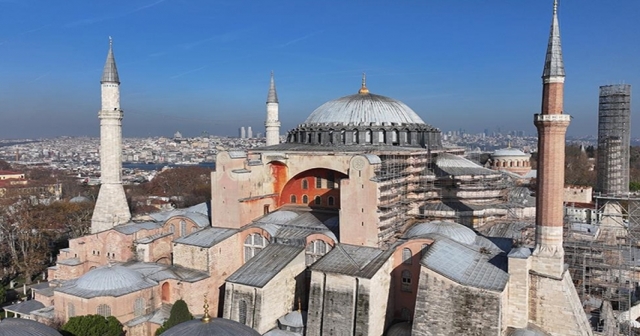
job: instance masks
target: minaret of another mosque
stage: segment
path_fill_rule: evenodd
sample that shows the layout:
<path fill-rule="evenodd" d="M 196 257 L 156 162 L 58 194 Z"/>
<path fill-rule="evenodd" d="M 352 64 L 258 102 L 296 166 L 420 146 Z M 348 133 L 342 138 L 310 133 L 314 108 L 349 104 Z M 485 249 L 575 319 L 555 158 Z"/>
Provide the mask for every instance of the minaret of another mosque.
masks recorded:
<path fill-rule="evenodd" d="M 128 222 L 131 217 L 122 182 L 122 126 L 123 112 L 120 107 L 120 82 L 115 61 L 111 37 L 109 49 L 101 80 L 101 93 L 102 107 L 98 114 L 100 121 L 100 151 L 101 185 L 92 218 L 91 227 L 91 232 L 95 233 L 107 230 L 117 225 Z"/>
<path fill-rule="evenodd" d="M 270 85 L 266 105 L 267 116 L 265 124 L 266 132 L 266 145 L 270 146 L 279 144 L 280 140 L 280 126 L 281 124 L 279 120 L 279 106 L 277 94 L 275 84 L 273 70 L 271 73 Z"/>
<path fill-rule="evenodd" d="M 563 113 L 563 101 L 565 74 L 562 53 L 557 11 L 558 3 L 554 0 L 553 14 L 548 45 L 542 78 L 543 86 L 541 113 L 534 116 L 534 123 L 538 131 L 538 158 L 536 202 L 536 244 L 534 252 L 534 258 L 533 270 L 538 273 L 554 277 L 561 278 L 564 269 L 563 230 L 563 198 L 564 182 L 565 138 L 566 130 L 570 122 L 570 116 Z"/>

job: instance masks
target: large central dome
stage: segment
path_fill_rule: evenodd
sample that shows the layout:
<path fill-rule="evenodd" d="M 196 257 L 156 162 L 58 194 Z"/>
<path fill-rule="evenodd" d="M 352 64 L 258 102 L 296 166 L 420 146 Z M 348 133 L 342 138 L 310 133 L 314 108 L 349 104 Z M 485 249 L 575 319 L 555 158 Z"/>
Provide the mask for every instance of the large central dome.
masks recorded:
<path fill-rule="evenodd" d="M 349 125 L 361 125 L 382 124 L 383 122 L 403 125 L 406 124 L 424 124 L 424 122 L 413 110 L 403 103 L 397 100 L 387 97 L 366 92 L 343 97 L 329 101 L 319 107 L 306 119 L 305 124 L 326 124 L 335 123 Z"/>

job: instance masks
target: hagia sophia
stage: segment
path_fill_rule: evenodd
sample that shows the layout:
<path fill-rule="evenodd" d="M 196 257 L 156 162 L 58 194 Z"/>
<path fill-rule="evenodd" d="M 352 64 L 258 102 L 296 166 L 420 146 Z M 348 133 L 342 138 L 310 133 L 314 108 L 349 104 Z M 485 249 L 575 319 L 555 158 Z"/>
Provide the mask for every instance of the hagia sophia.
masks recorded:
<path fill-rule="evenodd" d="M 182 298 L 195 316 L 205 317 L 179 325 L 165 335 L 394 335 L 536 335 L 573 336 L 593 334 L 565 264 L 562 244 L 565 132 L 571 117 L 563 113 L 564 72 L 556 0 L 543 73 L 542 111 L 533 118 L 539 134 L 536 198 L 517 182 L 517 175 L 530 173 L 528 154 L 510 148 L 495 154 L 490 168 L 465 158 L 461 149 L 443 147 L 440 129 L 425 122 L 416 112 L 398 100 L 370 92 L 364 76 L 352 95 L 332 100 L 318 107 L 280 143 L 279 101 L 272 72 L 266 103 L 266 147 L 245 151 L 219 152 L 211 179 L 211 202 L 131 219 L 121 180 L 121 135 L 120 80 L 111 44 L 102 78 L 101 145 L 102 184 L 93 216 L 91 234 L 71 240 L 48 271 L 48 287 L 39 288 L 23 317 L 45 323 L 65 321 L 74 316 L 92 314 L 117 317 L 130 336 L 152 336 L 168 317 L 172 303 Z M 511 239 L 482 236 L 477 229 L 490 220 L 535 219 L 535 246 L 515 246 Z M 203 308 L 203 294 L 208 297 L 208 309 Z"/>

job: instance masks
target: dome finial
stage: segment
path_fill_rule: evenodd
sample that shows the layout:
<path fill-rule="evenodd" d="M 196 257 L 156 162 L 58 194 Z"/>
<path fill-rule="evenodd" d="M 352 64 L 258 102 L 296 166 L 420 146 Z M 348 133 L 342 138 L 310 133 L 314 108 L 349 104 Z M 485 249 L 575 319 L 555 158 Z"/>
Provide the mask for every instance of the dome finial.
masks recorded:
<path fill-rule="evenodd" d="M 211 318 L 209 314 L 209 306 L 207 298 L 207 293 L 205 293 L 204 296 L 204 307 L 203 305 L 204 310 L 204 314 L 201 320 L 202 320 L 203 323 L 207 323 L 210 322 Z"/>
<path fill-rule="evenodd" d="M 559 0 L 554 0 L 553 11 L 553 15 L 557 15 L 558 1 Z"/>
<path fill-rule="evenodd" d="M 362 77 L 362 85 L 359 91 L 359 94 L 363 95 L 365 94 L 369 94 L 369 91 L 367 87 L 366 86 L 366 73 L 363 72 Z"/>

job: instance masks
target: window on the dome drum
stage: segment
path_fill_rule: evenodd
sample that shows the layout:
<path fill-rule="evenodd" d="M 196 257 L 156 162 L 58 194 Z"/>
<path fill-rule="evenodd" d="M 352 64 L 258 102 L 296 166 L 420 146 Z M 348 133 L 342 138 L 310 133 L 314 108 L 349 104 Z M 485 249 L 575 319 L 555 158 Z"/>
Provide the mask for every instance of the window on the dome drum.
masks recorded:
<path fill-rule="evenodd" d="M 365 142 L 369 144 L 372 144 L 373 141 L 372 136 L 372 131 L 370 130 L 366 130 L 365 137 Z"/>
<path fill-rule="evenodd" d="M 345 130 L 341 130 L 340 135 L 340 140 L 341 144 L 345 144 L 346 142 Z"/>
<path fill-rule="evenodd" d="M 358 130 L 356 129 L 357 130 L 353 130 L 352 135 L 353 133 L 353 137 L 352 142 L 355 144 L 359 143 L 358 140 Z"/>
<path fill-rule="evenodd" d="M 290 199 L 290 203 L 296 204 L 297 202 L 296 195 L 291 195 Z"/>
<path fill-rule="evenodd" d="M 394 145 L 398 145 L 399 138 L 399 134 L 398 130 L 393 130 L 392 133 L 392 142 Z"/>
<path fill-rule="evenodd" d="M 387 141 L 387 132 L 384 131 L 384 130 L 380 130 L 378 134 L 378 142 L 382 143 L 386 143 Z"/>

